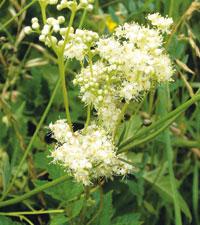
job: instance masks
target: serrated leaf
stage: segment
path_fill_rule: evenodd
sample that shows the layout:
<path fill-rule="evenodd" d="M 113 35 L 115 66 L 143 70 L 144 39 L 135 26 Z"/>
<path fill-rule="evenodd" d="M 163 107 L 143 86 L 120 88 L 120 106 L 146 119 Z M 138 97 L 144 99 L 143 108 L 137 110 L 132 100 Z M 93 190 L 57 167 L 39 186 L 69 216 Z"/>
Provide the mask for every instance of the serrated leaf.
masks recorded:
<path fill-rule="evenodd" d="M 50 89 L 53 89 L 55 86 L 55 84 L 58 78 L 58 70 L 57 66 L 49 64 L 44 66 L 43 66 L 39 68 L 33 68 L 31 69 L 31 73 L 35 76 L 40 76 L 44 78 L 48 83 Z"/>
<path fill-rule="evenodd" d="M 10 179 L 11 173 L 11 168 L 9 160 L 9 156 L 8 155 L 6 152 L 3 152 L 2 155 L 2 160 L 1 164 L 0 173 L 2 174 L 3 186 L 3 193 L 6 190 Z"/>
<path fill-rule="evenodd" d="M 139 214 L 135 213 L 131 213 L 129 214 L 117 217 L 113 220 L 112 225 L 140 225 L 141 223 L 139 221 Z"/>
<path fill-rule="evenodd" d="M 12 219 L 4 216 L 0 216 L 0 225 L 24 225 L 24 223 L 21 223 L 13 221 Z"/>
<path fill-rule="evenodd" d="M 102 225 L 111 224 L 111 219 L 114 213 L 114 211 L 112 203 L 112 191 L 111 191 L 107 193 L 103 196 L 103 207 L 102 211 L 100 215 L 100 220 L 99 225 Z"/>
<path fill-rule="evenodd" d="M 59 215 L 52 216 L 54 217 L 51 219 L 50 225 L 67 225 L 68 223 L 67 222 L 68 218 L 63 214 L 59 214 Z"/>
<path fill-rule="evenodd" d="M 77 197 L 83 192 L 83 188 L 81 184 L 75 183 L 72 179 L 71 181 L 70 179 L 66 181 L 53 187 L 47 188 L 49 189 L 44 190 L 45 193 L 49 195 L 53 198 L 62 202 L 66 202 L 75 198 L 76 197 Z M 37 180 L 34 182 L 36 186 L 40 186 L 45 184 L 49 182 L 47 181 Z"/>
<path fill-rule="evenodd" d="M 155 179 L 157 175 L 158 171 L 157 170 L 155 171 L 149 172 L 144 174 L 143 177 L 147 182 L 151 183 L 160 195 L 160 197 L 165 199 L 167 201 L 173 203 L 173 193 L 171 189 L 171 186 L 169 176 L 164 176 L 160 177 L 155 183 Z M 191 222 L 192 218 L 191 213 L 189 208 L 187 204 L 178 191 L 178 197 L 179 203 L 181 210 L 189 219 Z"/>
<path fill-rule="evenodd" d="M 75 86 L 73 89 L 69 89 L 69 98 L 71 113 L 72 111 L 71 115 L 73 122 L 79 122 L 80 117 L 81 118 L 85 118 L 86 116 L 86 108 L 84 108 L 84 104 L 80 101 L 79 95 L 79 91 L 77 87 L 76 89 Z"/>
<path fill-rule="evenodd" d="M 66 173 L 63 168 L 59 165 L 55 164 L 52 163 L 52 158 L 51 160 L 49 151 L 45 151 L 47 152 L 40 152 L 34 155 L 34 160 L 36 168 L 44 169 L 45 170 L 49 173 L 49 177 L 52 179 L 55 179 L 66 174 Z"/>
<path fill-rule="evenodd" d="M 49 160 L 48 155 L 45 151 L 45 153 L 43 152 L 39 152 L 35 154 L 34 157 L 34 163 L 36 168 L 43 169 L 47 169 L 49 162 L 50 164 L 50 158 Z"/>
<path fill-rule="evenodd" d="M 1 130 L 0 135 L 0 143 L 2 146 L 3 140 L 6 136 L 7 135 L 8 127 L 6 125 L 7 121 L 8 123 L 8 118 L 3 116 L 5 115 L 4 114 L 0 112 L 0 132 Z M 4 122 L 2 121 L 7 120 Z"/>
<path fill-rule="evenodd" d="M 82 198 L 78 200 L 69 205 L 70 211 L 71 211 L 70 216 L 71 214 L 70 219 L 71 219 L 77 216 L 78 216 L 81 211 L 81 210 L 83 207 L 84 202 L 85 202 L 83 198 Z"/>

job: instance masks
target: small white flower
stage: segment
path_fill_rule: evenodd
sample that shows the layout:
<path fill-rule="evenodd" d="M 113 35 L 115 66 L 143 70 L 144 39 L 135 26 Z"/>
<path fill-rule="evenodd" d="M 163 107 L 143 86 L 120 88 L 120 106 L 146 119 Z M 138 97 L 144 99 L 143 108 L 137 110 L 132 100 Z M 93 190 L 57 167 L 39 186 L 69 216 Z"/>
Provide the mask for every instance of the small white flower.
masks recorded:
<path fill-rule="evenodd" d="M 34 17 L 33 19 L 32 17 L 31 23 L 33 24 L 34 23 L 38 23 L 38 18 Z"/>
<path fill-rule="evenodd" d="M 38 22 L 34 22 L 32 25 L 32 28 L 36 30 L 40 28 L 40 26 Z"/>
<path fill-rule="evenodd" d="M 32 32 L 32 28 L 30 26 L 27 26 L 25 27 L 24 28 L 25 35 L 26 33 L 27 35 L 31 33 Z"/>
<path fill-rule="evenodd" d="M 46 36 L 45 35 L 41 35 L 40 34 L 39 39 L 41 42 L 45 42 Z"/>
<path fill-rule="evenodd" d="M 45 24 L 41 32 L 41 34 L 46 35 L 48 35 L 50 31 L 50 27 L 51 29 L 50 25 L 46 24 Z"/>
<path fill-rule="evenodd" d="M 58 3 L 58 0 L 49 0 L 49 4 L 53 5 Z"/>
<path fill-rule="evenodd" d="M 65 18 L 63 16 L 59 16 L 57 19 L 57 20 L 59 23 L 60 24 L 64 23 L 65 22 Z"/>

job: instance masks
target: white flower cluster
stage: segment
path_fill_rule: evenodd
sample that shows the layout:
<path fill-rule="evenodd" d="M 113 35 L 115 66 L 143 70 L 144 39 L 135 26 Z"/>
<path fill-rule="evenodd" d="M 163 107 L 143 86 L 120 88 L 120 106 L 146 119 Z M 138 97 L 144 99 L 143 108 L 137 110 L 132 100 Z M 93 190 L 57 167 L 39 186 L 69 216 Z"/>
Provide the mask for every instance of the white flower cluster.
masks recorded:
<path fill-rule="evenodd" d="M 111 138 L 104 129 L 99 127 L 95 125 L 90 125 L 87 130 L 83 130 L 75 132 L 71 132 L 69 127 L 65 120 L 59 120 L 54 124 L 50 124 L 50 128 L 55 138 L 58 142 L 56 149 L 51 152 L 51 157 L 53 157 L 53 161 L 63 166 L 69 174 L 70 174 L 79 182 L 81 182 L 85 185 L 90 185 L 94 181 L 101 177 L 110 178 L 116 175 L 124 176 L 130 173 L 134 170 L 133 166 L 132 166 L 121 161 L 118 157 L 126 159 L 125 155 L 116 156 L 116 149 L 112 142 Z"/>
<path fill-rule="evenodd" d="M 65 22 L 65 18 L 63 16 L 59 16 L 56 18 L 51 17 L 47 18 L 46 23 L 40 31 L 40 26 L 37 18 L 33 18 L 32 21 L 32 27 L 28 26 L 24 28 L 24 33 L 29 34 L 34 31 L 40 34 L 39 39 L 42 42 L 48 47 L 52 47 L 55 51 L 59 51 L 59 49 L 63 49 L 64 47 L 64 54 L 65 58 L 71 58 L 69 59 L 75 58 L 80 61 L 82 61 L 83 60 L 85 56 L 87 56 L 89 52 L 92 53 L 91 49 L 99 38 L 98 34 L 95 32 L 87 30 L 77 29 L 74 31 L 73 27 L 67 28 L 69 27 L 61 27 L 61 25 Z"/>
<path fill-rule="evenodd" d="M 79 84 L 80 88 L 80 92 L 82 96 L 82 100 L 88 105 L 93 104 L 96 106 L 100 104 L 103 100 L 105 95 L 106 96 L 113 91 L 113 86 L 110 85 L 112 77 L 112 73 L 115 73 L 115 66 L 105 66 L 104 62 L 98 61 L 91 66 L 87 66 L 86 68 L 82 68 L 81 73 L 77 74 L 76 78 L 74 80 L 74 84 Z M 112 82 L 113 84 L 113 79 Z"/>
<path fill-rule="evenodd" d="M 65 57 L 70 59 L 75 58 L 80 61 L 82 61 L 87 54 L 88 56 L 88 51 L 92 48 L 94 44 L 99 38 L 98 34 L 96 32 L 85 30 L 78 29 L 74 32 L 76 33 L 71 34 L 70 39 L 70 41 L 66 44 L 64 54 Z"/>
<path fill-rule="evenodd" d="M 38 18 L 34 17 L 32 20 L 32 26 L 26 26 L 24 29 L 25 34 L 29 34 L 32 32 L 36 31 L 37 33 L 41 33 L 40 37 L 40 41 L 44 42 L 48 47 L 54 47 L 55 51 L 57 46 L 62 47 L 65 42 L 66 45 L 65 39 L 63 35 L 67 32 L 68 27 L 60 28 L 60 24 L 62 24 L 65 22 L 65 18 L 62 16 L 60 16 L 56 19 L 52 17 L 48 18 L 41 31 L 39 30 L 40 26 L 38 22 Z M 69 9 L 73 12 L 84 9 L 90 11 L 94 8 L 93 7 L 94 0 L 79 0 L 79 2 L 75 0 L 70 1 L 66 0 L 61 0 L 61 1 L 58 5 L 58 0 L 39 0 L 40 6 L 44 8 L 48 5 L 57 5 L 57 9 L 60 10 L 67 8 Z M 59 39 L 57 33 L 58 33 L 62 36 L 61 40 L 57 40 Z M 88 33 L 90 32 L 91 36 L 93 32 L 90 31 L 88 31 Z M 83 48 L 86 46 L 79 46 Z M 89 37 L 90 39 L 89 35 L 85 34 Z M 55 32 L 56 34 L 52 34 Z"/>
<path fill-rule="evenodd" d="M 87 105 L 93 105 L 96 110 L 97 110 L 98 120 L 102 123 L 103 127 L 107 129 L 111 134 L 116 124 L 116 122 L 121 111 L 117 106 L 118 100 L 115 95 L 116 90 L 120 84 L 121 80 L 120 74 L 117 73 L 117 69 L 116 65 L 112 65 L 106 66 L 102 61 L 98 61 L 92 65 L 82 69 L 81 73 L 77 74 L 76 78 L 74 80 L 74 85 L 79 84 L 80 88 L 80 92 L 82 100 Z"/>
<path fill-rule="evenodd" d="M 40 41 L 46 43 L 44 44 L 50 47 L 58 47 L 63 45 L 64 41 L 63 39 L 58 41 L 58 39 L 56 36 L 56 34 L 59 34 L 64 38 L 65 33 L 67 32 L 67 28 L 62 28 L 59 26 L 65 22 L 65 18 L 62 16 L 60 16 L 56 19 L 52 17 L 48 18 L 45 25 L 44 25 L 40 35 L 39 38 Z"/>
<path fill-rule="evenodd" d="M 115 98 L 108 95 L 104 100 L 101 104 L 96 106 L 98 118 L 100 120 L 102 127 L 103 127 L 110 133 L 112 133 L 114 130 L 118 120 L 119 116 L 121 112 L 121 110 L 119 107 Z"/>
<path fill-rule="evenodd" d="M 172 18 L 166 18 L 162 17 L 159 13 L 156 13 L 148 15 L 148 17 L 147 17 L 150 22 L 151 20 L 151 24 L 159 29 L 161 32 L 166 33 L 170 33 L 170 28 L 173 23 L 173 22 Z"/>
<path fill-rule="evenodd" d="M 69 59 L 75 58 L 80 61 L 81 61 L 85 58 L 84 57 L 88 55 L 88 53 L 99 38 L 98 34 L 95 32 L 87 30 L 76 29 L 76 31 L 75 32 L 72 26 L 70 29 L 67 27 L 61 27 L 61 25 L 65 22 L 65 18 L 63 16 L 59 16 L 56 18 L 52 18 L 54 17 L 47 18 L 46 23 L 40 31 L 40 26 L 37 18 L 33 18 L 32 21 L 32 27 L 29 26 L 24 28 L 24 30 L 26 34 L 30 34 L 31 32 L 36 31 L 40 33 L 39 40 L 45 44 L 46 46 L 54 48 L 56 50 L 62 49 L 64 46 L 64 54 L 65 58 L 71 58 Z M 66 36 L 67 32 L 68 34 L 66 38 Z M 67 42 L 66 40 L 67 37 Z"/>
<path fill-rule="evenodd" d="M 71 10 L 74 9 L 74 10 L 85 9 L 89 11 L 93 10 L 93 4 L 91 4 L 95 1 L 93 0 L 80 0 L 79 3 L 76 1 L 61 0 L 60 4 L 57 5 L 57 9 L 60 10 L 65 9 L 63 8 L 67 8 Z"/>
<path fill-rule="evenodd" d="M 134 168 L 128 164 L 121 161 L 119 158 L 127 159 L 125 155 L 117 155 L 115 146 L 112 139 L 115 135 L 116 126 L 121 118 L 122 108 L 123 102 L 128 103 L 133 100 L 137 100 L 143 93 L 147 92 L 156 85 L 162 82 L 170 81 L 173 74 L 173 67 L 170 59 L 163 48 L 164 38 L 164 33 L 169 33 L 169 28 L 172 22 L 171 18 L 163 18 L 158 14 L 148 15 L 148 20 L 151 21 L 152 26 L 145 26 L 135 23 L 127 24 L 117 27 L 112 36 L 99 38 L 98 34 L 92 31 L 77 29 L 76 30 L 72 27 L 66 27 L 62 25 L 65 21 L 64 16 L 46 18 L 46 22 L 41 29 L 37 18 L 32 18 L 32 26 L 24 28 L 26 33 L 35 32 L 40 33 L 39 40 L 46 45 L 52 48 L 57 55 L 63 54 L 66 59 L 77 59 L 80 63 L 82 67 L 80 72 L 76 76 L 73 83 L 80 86 L 80 93 L 82 100 L 86 105 L 93 106 L 96 111 L 98 126 L 93 124 L 82 130 L 73 132 L 65 120 L 59 120 L 54 124 L 50 124 L 50 128 L 58 144 L 51 154 L 54 162 L 61 165 L 79 182 L 87 186 L 100 177 L 111 178 L 116 175 L 125 175 L 132 172 Z M 69 8 L 73 12 L 83 8 L 87 10 L 91 8 L 93 1 L 88 0 L 72 1 L 62 0 L 57 6 L 58 10 Z M 48 4 L 57 4 L 58 1 L 42 1 Z"/>
<path fill-rule="evenodd" d="M 31 24 L 32 22 L 32 26 L 26 26 L 24 29 L 25 34 L 29 34 L 35 30 L 36 31 L 38 31 L 40 27 L 38 18 L 34 17 L 33 19 L 32 17 Z"/>
<path fill-rule="evenodd" d="M 71 10 L 74 9 L 74 10 L 85 9 L 89 11 L 91 11 L 93 8 L 93 4 L 94 0 L 81 0 L 78 2 L 75 0 L 70 0 L 72 1 L 66 0 L 61 0 L 61 1 L 58 5 L 58 0 L 39 0 L 40 4 L 43 5 L 47 6 L 48 5 L 57 5 L 57 9 L 60 10 L 65 9 L 63 8 L 67 8 Z"/>
<path fill-rule="evenodd" d="M 80 87 L 81 99 L 87 104 L 93 104 L 97 112 L 99 120 L 102 120 L 103 124 L 109 123 L 112 124 L 110 128 L 114 126 L 116 121 L 114 114 L 119 115 L 120 111 L 119 104 L 123 99 L 127 102 L 138 99 L 143 93 L 148 91 L 157 84 L 163 82 L 170 81 L 173 74 L 173 67 L 170 58 L 165 52 L 163 46 L 163 37 L 160 29 L 143 26 L 136 23 L 129 24 L 127 23 L 122 26 L 117 27 L 114 34 L 110 37 L 106 37 L 102 38 L 97 41 L 97 46 L 93 51 L 98 54 L 99 58 L 92 66 L 90 65 L 81 69 L 80 73 L 74 78 L 74 84 L 78 84 Z M 169 29 L 170 22 L 165 22 L 172 19 L 160 17 L 163 22 L 162 29 Z M 161 27 L 161 22 L 159 22 L 159 27 Z"/>
<path fill-rule="evenodd" d="M 42 4 L 49 5 L 54 5 L 58 3 L 58 0 L 40 0 L 38 1 Z"/>

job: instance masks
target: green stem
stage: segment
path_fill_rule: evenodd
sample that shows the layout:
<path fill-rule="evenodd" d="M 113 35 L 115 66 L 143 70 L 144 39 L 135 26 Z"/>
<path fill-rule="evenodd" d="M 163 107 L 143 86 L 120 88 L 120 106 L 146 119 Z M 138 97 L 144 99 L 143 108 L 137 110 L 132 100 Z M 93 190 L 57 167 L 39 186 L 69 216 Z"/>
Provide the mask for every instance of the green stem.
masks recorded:
<path fill-rule="evenodd" d="M 66 211 L 61 209 L 59 210 L 48 210 L 44 211 L 44 210 L 33 211 L 27 212 L 28 211 L 20 212 L 0 212 L 0 215 L 8 216 L 12 216 L 27 215 L 35 215 L 50 214 L 54 214 L 63 213 Z"/>
<path fill-rule="evenodd" d="M 80 216 L 80 220 L 81 224 L 85 224 L 85 218 L 88 207 L 87 206 L 87 202 L 90 196 L 90 187 L 85 187 L 85 199 L 84 200 L 85 202 L 81 211 Z"/>
<path fill-rule="evenodd" d="M 200 224 L 199 217 L 198 208 L 199 210 L 199 203 L 198 205 L 199 199 L 199 162 L 197 158 L 195 156 L 195 162 L 193 172 L 193 188 L 192 192 L 193 206 L 194 217 L 195 219 L 196 225 L 199 225 Z"/>
<path fill-rule="evenodd" d="M 47 5 L 46 2 L 43 3 L 39 1 L 39 2 L 41 9 L 42 16 L 43 24 L 46 24 L 46 9 Z"/>
<path fill-rule="evenodd" d="M 86 225 L 90 225 L 93 224 L 93 223 L 95 220 L 100 214 L 103 208 L 103 191 L 101 186 L 99 186 L 100 196 L 100 203 L 98 211 L 97 211 L 91 219 Z"/>
<path fill-rule="evenodd" d="M 87 108 L 87 117 L 84 129 L 86 130 L 90 122 L 91 114 L 91 105 L 88 105 Z"/>
<path fill-rule="evenodd" d="M 74 11 L 73 9 L 70 17 L 70 21 L 69 22 L 67 31 L 65 37 L 63 47 L 61 51 L 61 55 L 63 55 L 65 48 L 66 44 L 67 44 L 70 32 L 70 30 L 73 24 L 76 12 L 76 9 L 74 9 Z"/>
<path fill-rule="evenodd" d="M 175 116 L 167 122 L 159 129 L 152 133 L 146 137 L 142 139 L 129 144 L 124 146 L 125 147 L 120 147 L 119 145 L 119 147 L 118 150 L 119 148 L 118 154 L 123 153 L 121 152 L 126 152 L 133 148 L 137 146 L 145 143 L 151 140 L 157 136 L 173 123 L 180 115 L 181 114 L 178 114 Z"/>
<path fill-rule="evenodd" d="M 68 177 L 70 176 L 66 175 L 64 176 L 63 176 L 54 180 L 43 185 L 38 187 L 31 191 L 21 196 L 17 197 L 16 198 L 1 202 L 0 203 L 0 208 L 3 207 L 16 204 L 17 203 L 21 202 L 26 199 L 27 199 L 32 196 L 40 192 L 45 190 L 58 184 L 63 182 L 68 179 L 70 178 Z"/>
<path fill-rule="evenodd" d="M 181 147 L 194 148 L 200 148 L 200 141 L 191 140 L 183 139 L 177 139 L 177 138 L 173 141 L 172 145 L 173 143 L 173 146 L 177 147 Z"/>
<path fill-rule="evenodd" d="M 30 225 L 34 225 L 28 218 L 22 215 L 19 215 L 21 216 L 17 216 L 21 219 L 19 220 L 24 220 Z"/>
<path fill-rule="evenodd" d="M 162 124 L 167 121 L 171 118 L 184 111 L 189 107 L 196 102 L 200 100 L 200 94 L 196 94 L 196 95 L 186 102 L 184 103 L 180 106 L 174 110 L 169 113 L 161 119 L 158 121 L 154 123 L 150 126 L 143 129 L 136 134 L 136 135 L 129 138 L 120 144 L 119 148 L 126 146 L 136 139 L 141 137 L 147 134 L 147 132 L 153 131 L 152 130 L 157 128 Z"/>
<path fill-rule="evenodd" d="M 68 124 L 69 125 L 71 130 L 73 130 L 71 118 L 69 110 L 68 91 L 67 93 L 67 91 L 65 75 L 65 68 L 64 59 L 63 55 L 59 55 L 58 58 L 58 63 L 60 76 L 62 88 L 63 97 L 65 109 L 66 115 L 66 117 Z"/>
<path fill-rule="evenodd" d="M 169 129 L 166 129 L 163 134 L 164 142 L 165 142 L 164 149 L 166 153 L 167 158 L 169 175 L 170 179 L 170 183 L 173 195 L 173 199 L 175 215 L 175 224 L 178 225 L 182 225 L 181 211 L 179 203 L 178 194 L 175 175 L 173 168 L 173 156 L 174 156 L 171 142 L 170 133 Z M 159 99 L 162 99 L 166 104 L 164 104 L 160 103 L 160 113 L 161 115 L 166 116 L 168 112 L 168 104 L 167 104 L 170 100 L 169 93 L 168 85 L 166 85 L 162 88 L 161 86 L 158 91 L 158 95 Z"/>
<path fill-rule="evenodd" d="M 77 28 L 81 29 L 83 25 L 87 12 L 86 8 L 83 12 L 80 22 L 79 27 Z"/>
<path fill-rule="evenodd" d="M 166 130 L 164 134 L 165 136 L 165 145 L 167 152 L 168 170 L 169 168 L 170 181 L 173 194 L 173 198 L 175 213 L 175 224 L 178 225 L 182 225 L 181 212 L 179 203 L 177 187 L 176 182 L 175 176 L 173 168 L 173 150 L 171 146 L 171 144 L 170 135 L 168 130 Z"/>
<path fill-rule="evenodd" d="M 3 6 L 6 0 L 2 0 L 2 2 L 0 4 L 0 8 Z"/>
<path fill-rule="evenodd" d="M 49 111 L 54 99 L 58 89 L 60 85 L 60 78 L 57 82 L 55 89 L 53 91 L 52 95 L 46 108 L 40 120 L 32 137 L 28 145 L 20 162 L 12 179 L 10 184 L 7 189 L 5 193 L 3 193 L 1 200 L 3 200 L 10 191 L 11 190 L 20 171 L 24 162 L 28 155 L 34 142 L 37 135 Z"/>
<path fill-rule="evenodd" d="M 149 115 L 151 115 L 152 114 L 154 102 L 155 90 L 151 90 L 149 98 Z"/>
<path fill-rule="evenodd" d="M 21 12 L 19 12 L 13 17 L 5 23 L 0 27 L 0 30 L 2 30 L 7 26 L 19 16 L 34 4 L 37 0 L 34 0 L 32 1 L 21 10 L 19 11 Z"/>
<path fill-rule="evenodd" d="M 179 28 L 183 23 L 186 18 L 187 18 L 188 12 L 190 9 L 193 3 L 194 2 L 192 2 L 185 12 L 183 14 L 181 17 L 173 27 L 172 31 L 165 45 L 165 47 L 168 47 L 170 44 L 174 35 L 178 30 Z"/>
<path fill-rule="evenodd" d="M 169 17 L 172 17 L 174 5 L 174 0 L 171 0 L 170 2 L 169 13 Z"/>
<path fill-rule="evenodd" d="M 128 107 L 129 103 L 126 102 L 123 107 L 120 113 L 116 122 L 116 124 L 113 134 L 113 140 L 115 138 L 117 131 L 118 128 L 121 123 L 121 122 Z"/>
<path fill-rule="evenodd" d="M 93 77 L 93 68 L 92 55 L 91 50 L 89 50 L 88 54 L 89 64 L 91 76 Z"/>
<path fill-rule="evenodd" d="M 91 104 L 87 106 L 87 117 L 85 125 L 85 128 L 84 129 L 86 130 L 89 124 L 91 116 L 91 106 L 92 108 Z M 91 76 L 93 77 L 93 70 L 92 59 L 92 55 L 90 50 L 88 54 L 89 60 L 89 64 Z"/>

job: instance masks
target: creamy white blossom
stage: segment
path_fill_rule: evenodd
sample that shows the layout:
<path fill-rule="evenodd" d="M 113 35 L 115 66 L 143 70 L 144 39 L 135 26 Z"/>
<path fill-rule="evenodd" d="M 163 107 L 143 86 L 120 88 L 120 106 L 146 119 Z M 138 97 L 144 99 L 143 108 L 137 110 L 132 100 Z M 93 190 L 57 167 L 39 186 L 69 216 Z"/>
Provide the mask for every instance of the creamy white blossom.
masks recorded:
<path fill-rule="evenodd" d="M 58 2 L 58 0 L 40 0 L 38 1 L 42 4 L 44 4 L 49 5 L 47 4 L 52 5 L 56 5 Z"/>
<path fill-rule="evenodd" d="M 118 102 L 116 98 L 108 94 L 106 95 L 105 95 L 101 103 L 102 104 L 97 104 L 95 108 L 96 108 L 98 117 L 98 119 L 101 123 L 102 127 L 104 127 L 110 134 L 114 130 L 120 114 L 121 112 L 121 110 L 118 104 L 117 104 Z"/>
<path fill-rule="evenodd" d="M 76 10 L 85 9 L 89 11 L 91 11 L 93 9 L 93 5 L 94 1 L 92 0 L 85 0 L 75 1 L 61 0 L 61 2 L 57 5 L 57 9 L 60 10 L 67 8 L 71 10 Z"/>
<path fill-rule="evenodd" d="M 75 132 L 71 132 L 65 120 L 59 120 L 54 124 L 50 124 L 50 128 L 52 132 L 54 137 L 58 142 L 57 147 L 50 153 L 54 163 L 58 163 L 64 167 L 68 173 L 72 176 L 79 182 L 81 182 L 85 185 L 89 185 L 97 179 L 103 177 L 107 178 L 111 178 L 116 175 L 124 176 L 133 171 L 134 169 L 133 167 L 119 160 L 119 157 L 125 158 L 125 155 L 121 155 L 117 156 L 116 152 L 116 148 L 113 143 L 111 138 L 108 134 L 104 129 L 93 124 L 88 127 L 87 130 L 83 130 Z"/>
<path fill-rule="evenodd" d="M 80 61 L 82 61 L 89 51 L 92 53 L 91 49 L 98 39 L 99 37 L 97 33 L 92 31 L 79 29 L 74 30 L 73 26 L 69 28 L 67 27 L 62 27 L 62 25 L 65 21 L 65 18 L 62 16 L 58 16 L 57 19 L 53 17 L 46 18 L 46 22 L 40 31 L 39 40 L 49 47 L 53 47 L 55 50 L 64 49 L 64 54 L 65 58 L 70 58 L 70 59 L 74 58 Z M 37 18 L 33 18 L 32 21 L 32 28 L 27 27 L 25 30 L 27 35 L 28 34 L 34 29 L 39 31 L 40 26 Z"/>
<path fill-rule="evenodd" d="M 151 28 L 148 26 L 144 26 L 133 22 L 129 24 L 127 23 L 121 26 L 117 27 L 113 35 L 97 39 L 96 44 L 96 48 L 93 48 L 93 52 L 98 56 L 94 63 L 82 68 L 80 72 L 76 76 L 74 80 L 74 84 L 79 84 L 82 101 L 89 105 L 93 105 L 97 112 L 98 120 L 101 121 L 103 127 L 107 129 L 110 133 L 114 128 L 120 112 L 120 103 L 124 100 L 129 103 L 132 100 L 137 100 L 157 84 L 164 82 L 171 81 L 174 70 L 170 59 L 163 46 L 164 44 L 162 33 L 159 28 Z M 68 58 L 70 58 L 70 54 L 73 55 L 77 54 L 77 51 L 70 52 L 70 49 L 68 52 Z M 169 18 L 164 18 L 163 21 L 169 21 L 165 23 L 170 23 Z M 80 50 L 80 56 L 82 51 Z M 76 45 L 74 45 L 77 50 Z"/>
<path fill-rule="evenodd" d="M 155 13 L 153 14 L 149 14 L 147 17 L 148 20 L 151 21 L 152 25 L 157 27 L 160 31 L 168 33 L 170 33 L 170 28 L 173 23 L 173 22 L 172 18 L 164 17 L 166 18 L 162 17 L 159 13 Z"/>
<path fill-rule="evenodd" d="M 30 26 L 26 26 L 25 28 L 24 26 L 24 33 L 28 35 L 31 33 L 32 33 L 33 30 L 32 29 Z"/>
<path fill-rule="evenodd" d="M 70 59 L 75 59 L 80 61 L 81 69 L 76 75 L 73 81 L 74 85 L 78 85 L 80 89 L 80 97 L 85 104 L 96 110 L 96 117 L 91 125 L 87 125 L 85 129 L 73 132 L 65 120 L 59 120 L 55 123 L 49 125 L 50 130 L 57 141 L 57 145 L 51 153 L 54 162 L 63 166 L 67 172 L 77 180 L 85 185 L 90 185 L 97 179 L 102 177 L 111 178 L 116 175 L 124 176 L 132 172 L 134 168 L 128 164 L 121 161 L 120 158 L 127 160 L 126 155 L 117 155 L 117 149 L 114 144 L 114 138 L 116 126 L 121 118 L 122 108 L 123 104 L 138 100 L 137 99 L 156 85 L 165 82 L 172 80 L 173 68 L 171 61 L 164 48 L 164 33 L 168 33 L 172 22 L 170 18 L 164 18 L 157 14 L 147 16 L 153 26 L 145 26 L 134 22 L 118 26 L 113 34 L 109 36 L 100 37 L 97 33 L 88 30 L 76 29 L 64 26 L 65 20 L 64 16 L 52 17 L 47 18 L 45 23 L 41 26 L 37 18 L 33 18 L 31 22 L 33 26 L 24 28 L 24 32 L 28 34 L 32 32 L 40 33 L 39 40 L 49 47 L 53 49 L 58 57 L 62 54 L 63 60 Z M 57 9 L 60 10 L 67 8 L 74 12 L 80 9 L 92 9 L 93 0 L 67 1 L 69 0 L 53 1 L 39 0 L 45 4 L 57 4 Z"/>
<path fill-rule="evenodd" d="M 87 103 L 92 102 L 96 106 L 99 98 L 98 90 L 100 89 L 103 94 L 105 90 L 120 101 L 124 99 L 128 102 L 132 100 L 136 100 L 141 93 L 148 91 L 158 83 L 163 82 L 170 81 L 173 74 L 173 67 L 170 59 L 163 47 L 163 39 L 162 35 L 158 29 L 151 28 L 140 25 L 136 23 L 127 24 L 127 23 L 122 26 L 119 26 L 111 37 L 103 37 L 98 40 L 96 51 L 100 57 L 100 60 L 93 64 L 92 71 L 89 66 L 82 69 L 75 79 L 75 83 L 79 83 L 82 96 L 82 100 Z M 100 94 L 100 99 L 104 99 L 101 96 Z"/>
<path fill-rule="evenodd" d="M 31 21 L 32 25 L 32 29 L 37 30 L 40 28 L 39 22 L 38 18 L 34 17 L 34 19 L 33 17 Z"/>
<path fill-rule="evenodd" d="M 70 41 L 66 44 L 65 48 L 64 55 L 66 58 L 74 58 L 80 61 L 82 61 L 87 54 L 88 56 L 89 51 L 91 51 L 91 49 L 96 41 L 97 41 L 99 37 L 97 33 L 92 31 L 86 30 L 77 29 L 74 34 L 71 34 L 70 39 Z"/>

